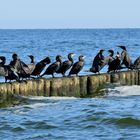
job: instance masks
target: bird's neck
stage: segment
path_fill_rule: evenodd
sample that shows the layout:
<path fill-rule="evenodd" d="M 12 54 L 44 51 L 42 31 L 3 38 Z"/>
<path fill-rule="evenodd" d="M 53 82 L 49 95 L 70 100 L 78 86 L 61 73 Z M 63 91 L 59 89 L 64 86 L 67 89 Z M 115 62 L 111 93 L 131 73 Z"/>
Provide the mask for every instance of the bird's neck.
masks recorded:
<path fill-rule="evenodd" d="M 0 66 L 1 66 L 5 65 L 6 61 L 2 60 L 4 61 L 0 62 Z"/>
<path fill-rule="evenodd" d="M 83 62 L 84 62 L 84 59 L 81 59 L 78 61 Z"/>
<path fill-rule="evenodd" d="M 72 57 L 68 57 L 69 61 L 71 61 L 73 64 L 73 60 Z"/>
<path fill-rule="evenodd" d="M 34 58 L 31 58 L 31 63 L 35 63 Z"/>
<path fill-rule="evenodd" d="M 56 61 L 61 63 L 60 64 L 63 62 L 61 61 L 63 60 L 59 59 Z"/>

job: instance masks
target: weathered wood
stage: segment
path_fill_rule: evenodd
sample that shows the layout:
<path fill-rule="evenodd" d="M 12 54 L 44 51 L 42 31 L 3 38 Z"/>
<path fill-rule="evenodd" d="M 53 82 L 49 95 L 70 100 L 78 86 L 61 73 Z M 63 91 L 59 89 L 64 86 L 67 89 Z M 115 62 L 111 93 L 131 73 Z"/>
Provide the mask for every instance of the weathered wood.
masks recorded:
<path fill-rule="evenodd" d="M 87 91 L 88 95 L 90 95 L 96 93 L 97 90 L 99 86 L 99 81 L 100 83 L 99 79 L 99 76 L 93 75 L 95 76 L 89 76 L 87 79 Z"/>
<path fill-rule="evenodd" d="M 44 96 L 50 96 L 50 79 L 44 79 Z"/>
<path fill-rule="evenodd" d="M 29 96 L 27 95 L 40 96 L 66 96 L 85 97 L 90 95 L 94 95 L 93 96 L 98 93 L 98 92 L 102 87 L 103 89 L 105 85 L 108 84 L 118 83 L 122 85 L 140 85 L 140 71 L 123 71 L 123 72 L 99 74 L 97 74 L 85 76 L 76 77 L 76 76 L 69 77 L 49 78 L 50 79 L 43 78 L 28 80 L 20 82 L 21 83 L 16 82 L 8 83 L 0 83 L 0 98 L 6 98 L 6 96 L 15 95 L 24 95 Z"/>
<path fill-rule="evenodd" d="M 80 97 L 85 97 L 87 94 L 87 86 L 88 88 L 87 81 L 87 76 L 81 76 L 80 78 L 79 76 L 80 88 Z"/>

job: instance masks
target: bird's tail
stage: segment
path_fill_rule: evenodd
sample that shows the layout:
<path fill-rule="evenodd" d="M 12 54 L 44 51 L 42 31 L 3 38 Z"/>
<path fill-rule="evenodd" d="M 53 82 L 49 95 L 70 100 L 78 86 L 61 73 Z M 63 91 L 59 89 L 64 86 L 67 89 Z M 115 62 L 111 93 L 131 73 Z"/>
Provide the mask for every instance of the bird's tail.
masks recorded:
<path fill-rule="evenodd" d="M 42 78 L 45 74 L 43 74 L 38 77 L 38 78 Z"/>

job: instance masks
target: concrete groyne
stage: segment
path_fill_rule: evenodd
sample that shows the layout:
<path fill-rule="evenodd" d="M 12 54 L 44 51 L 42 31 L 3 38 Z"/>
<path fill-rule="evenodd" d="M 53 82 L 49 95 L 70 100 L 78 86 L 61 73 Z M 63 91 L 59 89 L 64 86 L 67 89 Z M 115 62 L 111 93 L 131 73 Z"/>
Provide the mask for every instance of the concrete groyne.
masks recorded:
<path fill-rule="evenodd" d="M 120 83 L 120 85 L 140 85 L 140 71 L 122 71 L 124 72 L 111 73 L 107 74 L 107 73 L 96 75 L 81 76 L 77 77 L 73 76 L 74 77 L 55 78 L 51 78 L 47 79 L 45 78 L 35 79 L 23 81 L 19 83 L 18 82 L 8 83 L 0 83 L 0 99 L 5 98 L 11 95 L 22 95 L 26 96 L 30 95 L 37 96 L 67 96 L 82 97 L 86 97 L 92 95 L 92 96 L 97 95 L 99 90 L 102 88 L 104 88 L 107 84 Z"/>

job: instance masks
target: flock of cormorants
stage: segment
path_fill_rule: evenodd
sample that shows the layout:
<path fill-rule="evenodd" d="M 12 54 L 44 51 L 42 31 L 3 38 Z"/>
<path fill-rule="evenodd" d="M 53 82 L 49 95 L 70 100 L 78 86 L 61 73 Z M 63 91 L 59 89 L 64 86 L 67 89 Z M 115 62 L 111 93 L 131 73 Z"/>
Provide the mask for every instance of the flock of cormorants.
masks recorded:
<path fill-rule="evenodd" d="M 59 55 L 56 56 L 56 61 L 53 63 L 51 63 L 51 61 L 49 57 L 44 58 L 44 59 L 37 63 L 35 63 L 34 58 L 34 56 L 30 55 L 29 56 L 30 60 L 31 58 L 31 62 L 30 64 L 26 64 L 22 61 L 21 61 L 16 53 L 15 52 L 12 56 L 12 60 L 9 65 L 5 65 L 6 61 L 6 59 L 4 56 L 0 56 L 0 75 L 5 77 L 5 82 L 7 82 L 7 80 L 13 80 L 20 81 L 21 79 L 28 78 L 42 77 L 45 75 L 52 75 L 53 78 L 55 73 L 63 74 L 62 75 L 64 78 L 66 75 L 66 71 L 70 69 L 68 76 L 74 75 L 78 76 L 78 74 L 82 69 L 84 65 L 84 58 L 86 58 L 82 55 L 79 56 L 79 60 L 78 61 L 74 63 L 73 59 L 74 53 L 69 53 L 68 56 L 68 60 L 62 62 L 62 57 Z M 114 56 L 114 51 L 112 50 L 108 50 L 109 54 L 109 56 L 105 57 L 102 53 L 106 50 L 101 49 L 94 58 L 93 61 L 91 69 L 90 67 L 90 72 L 96 73 L 100 73 L 100 70 L 106 65 L 108 65 L 108 73 L 111 72 L 118 72 L 116 71 L 123 69 L 121 68 L 136 69 L 140 69 L 140 57 L 138 57 L 132 64 L 132 62 L 125 46 L 117 46 L 122 49 L 122 52 L 121 53 L 117 52 L 116 56 Z M 45 73 L 41 74 L 47 64 L 51 64 L 46 68 Z M 121 66 L 125 65 L 124 66 L 124 67 Z"/>

